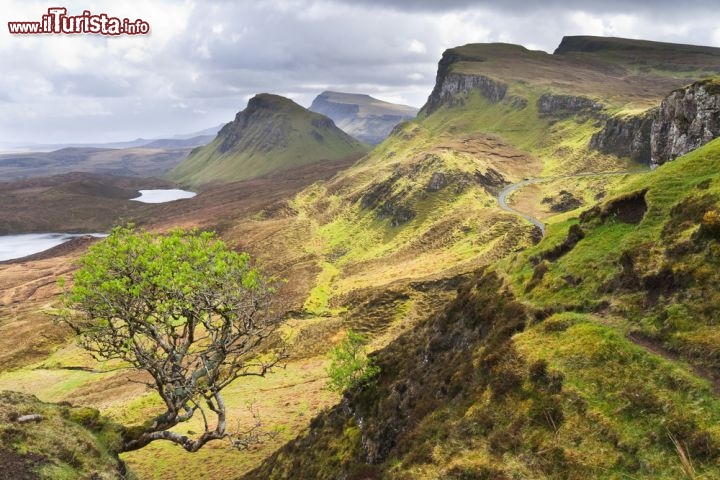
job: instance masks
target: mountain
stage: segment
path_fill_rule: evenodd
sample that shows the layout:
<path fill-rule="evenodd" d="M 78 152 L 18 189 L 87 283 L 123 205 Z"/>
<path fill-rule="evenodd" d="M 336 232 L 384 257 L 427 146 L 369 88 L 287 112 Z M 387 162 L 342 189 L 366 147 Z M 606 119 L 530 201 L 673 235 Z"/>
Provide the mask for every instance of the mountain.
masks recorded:
<path fill-rule="evenodd" d="M 347 161 L 335 175 L 249 206 L 277 177 L 267 177 L 223 185 L 208 183 L 193 202 L 167 207 L 142 220 L 157 231 L 176 225 L 213 227 L 232 248 L 249 253 L 270 274 L 286 280 L 280 288 L 291 355 L 285 370 L 231 385 L 225 401 L 240 430 L 252 427 L 246 403 L 254 398 L 264 423 L 277 434 L 242 455 L 218 447 L 192 457 L 161 443 L 123 456 L 129 468 L 142 478 L 414 478 L 670 479 L 720 477 L 717 310 L 720 192 L 717 176 L 720 147 L 714 133 L 718 49 L 619 39 L 567 37 L 555 55 L 506 44 L 472 44 L 449 49 L 439 62 L 436 84 L 418 117 L 395 126 L 388 138 L 357 162 Z M 0 265 L 0 305 L 9 311 L 0 324 L 0 387 L 33 393 L 45 401 L 71 401 L 95 408 L 129 426 L 145 421 L 160 399 L 146 392 L 130 371 L 103 371 L 92 358 L 83 355 L 45 313 L 58 303 L 54 276 L 71 270 L 79 249 L 64 256 Z M 380 375 L 339 395 L 325 389 L 327 353 L 350 329 L 365 334 Z M 633 151 L 669 152 L 654 170 Z M 202 429 L 202 419 L 196 417 L 177 431 Z M 599 137 L 611 139 L 616 151 L 602 146 Z"/>
<path fill-rule="evenodd" d="M 294 167 L 324 161 L 333 161 L 352 156 L 358 156 L 366 151 L 364 146 L 336 127 L 330 118 L 307 110 L 287 98 L 269 94 L 260 94 L 250 99 L 246 109 L 238 113 L 234 121 L 224 126 L 213 141 L 206 146 L 193 151 L 186 160 L 168 174 L 169 178 L 187 184 L 198 184 L 213 181 L 227 181 L 247 179 L 282 171 Z"/>
<path fill-rule="evenodd" d="M 381 143 L 390 133 L 393 127 L 402 121 L 414 118 L 418 111 L 415 107 L 382 101 L 368 95 L 325 91 L 316 97 L 310 106 L 310 110 L 327 116 L 333 120 L 338 127 L 358 140 L 374 145 Z"/>

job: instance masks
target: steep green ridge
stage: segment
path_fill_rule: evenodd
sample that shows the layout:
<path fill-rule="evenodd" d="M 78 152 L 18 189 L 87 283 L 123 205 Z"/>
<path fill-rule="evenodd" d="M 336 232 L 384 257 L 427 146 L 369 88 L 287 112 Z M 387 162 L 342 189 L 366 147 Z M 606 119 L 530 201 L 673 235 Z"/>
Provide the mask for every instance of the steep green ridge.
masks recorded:
<path fill-rule="evenodd" d="M 374 355 L 382 371 L 375 383 L 347 393 L 344 402 L 312 421 L 310 432 L 287 445 L 246 478 L 549 478 L 625 478 L 646 479 L 717 478 L 720 474 L 720 400 L 715 379 L 720 378 L 717 308 L 720 279 L 720 186 L 716 173 L 720 167 L 720 139 L 647 174 L 626 178 L 604 202 L 573 219 L 550 226 L 550 235 L 538 244 L 483 271 L 458 291 L 457 297 L 441 315 L 432 316 Z"/>
<path fill-rule="evenodd" d="M 210 144 L 196 149 L 178 166 L 168 173 L 168 178 L 189 185 L 196 185 L 213 181 L 225 182 L 253 178 L 294 167 L 318 162 L 335 160 L 364 153 L 367 148 L 339 129 L 326 117 L 309 111 L 284 97 L 268 94 L 259 94 L 249 100 L 247 108 L 237 114 L 236 119 L 221 129 L 217 136 Z"/>
<path fill-rule="evenodd" d="M 399 125 L 391 137 L 355 166 L 293 204 L 324 241 L 314 253 L 323 256 L 320 305 L 341 307 L 352 289 L 387 283 L 419 273 L 447 278 L 478 265 L 492 263 L 459 291 L 456 300 L 441 313 L 432 314 L 374 354 L 382 372 L 375 383 L 347 393 L 343 402 L 312 421 L 310 429 L 243 478 L 666 478 L 713 478 L 719 475 L 720 431 L 716 428 L 720 403 L 713 382 L 719 372 L 716 311 L 719 184 L 715 181 L 720 139 L 652 172 L 614 176 L 601 183 L 591 177 L 552 180 L 554 188 L 579 191 L 580 206 L 545 218 L 549 235 L 536 245 L 513 254 L 531 241 L 531 227 L 496 212 L 493 197 L 496 187 L 528 177 L 636 169 L 629 160 L 588 150 L 590 138 L 608 116 L 654 107 L 673 89 L 718 68 L 717 49 L 692 49 L 613 39 L 610 47 L 576 47 L 555 56 L 507 45 L 474 45 L 448 50 L 440 63 L 436 87 L 417 120 Z M 510 247 L 489 255 L 467 248 L 464 262 L 448 256 L 464 233 L 487 233 L 480 246 L 515 238 Z M 426 187 L 440 174 L 457 182 L 443 205 Z M 453 211 L 494 217 L 489 223 L 453 223 Z M 702 69 L 686 69 L 689 59 L 711 58 Z M 457 183 L 473 191 L 474 211 Z M 537 209 L 543 198 L 539 194 L 522 200 Z M 394 269 L 406 238 L 408 247 L 401 268 Z M 649 48 L 646 65 L 637 63 L 637 53 Z M 422 205 L 439 216 L 416 215 Z M 623 46 L 636 53 L 619 54 L 613 50 Z M 587 197 L 606 200 L 593 208 Z M 506 225 L 505 230 L 492 232 L 490 226 Z M 421 261 L 427 252 L 436 259 Z"/>

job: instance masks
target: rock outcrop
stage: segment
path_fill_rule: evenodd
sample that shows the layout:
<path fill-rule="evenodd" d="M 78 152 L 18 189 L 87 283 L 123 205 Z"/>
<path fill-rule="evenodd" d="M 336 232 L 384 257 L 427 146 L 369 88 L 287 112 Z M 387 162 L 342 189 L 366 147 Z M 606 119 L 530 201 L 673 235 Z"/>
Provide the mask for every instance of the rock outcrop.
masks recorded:
<path fill-rule="evenodd" d="M 674 91 L 662 102 L 652 126 L 650 142 L 652 162 L 660 164 L 683 155 L 705 144 L 720 135 L 720 79 L 716 78 L 695 83 L 685 88 Z"/>
<path fill-rule="evenodd" d="M 464 99 L 468 97 L 471 91 L 476 90 L 491 103 L 496 103 L 502 100 L 507 92 L 507 85 L 482 75 L 473 75 L 454 73 L 449 73 L 435 87 L 422 111 L 429 114 L 436 110 L 441 106 L 445 105 L 452 106 L 464 105 Z"/>
<path fill-rule="evenodd" d="M 584 113 L 593 114 L 597 115 L 603 108 L 602 104 L 586 97 L 581 96 L 565 95 L 546 93 L 539 98 L 537 104 L 539 115 L 544 116 L 567 117 L 573 115 Z"/>
<path fill-rule="evenodd" d="M 616 117 L 608 119 L 603 129 L 593 135 L 590 141 L 590 148 L 620 156 L 626 156 L 643 163 L 661 164 L 683 155 L 707 143 L 720 135 L 720 80 L 716 78 L 694 83 L 684 88 L 676 90 L 663 100 L 659 108 L 649 110 L 639 115 L 626 117 Z"/>
<path fill-rule="evenodd" d="M 452 65 L 463 60 L 462 56 L 447 50 L 443 55 L 438 65 L 438 70 L 435 85 L 426 103 L 419 112 L 428 115 L 444 105 L 455 106 L 462 105 L 472 90 L 477 90 L 491 103 L 496 103 L 504 99 L 508 89 L 508 85 L 483 75 L 475 75 L 452 72 Z"/>
<path fill-rule="evenodd" d="M 589 143 L 590 148 L 621 157 L 629 157 L 636 161 L 643 163 L 649 163 L 651 159 L 650 146 L 650 139 L 655 110 L 651 110 L 641 115 L 624 117 L 613 117 L 608 119 L 603 129 L 593 135 Z"/>

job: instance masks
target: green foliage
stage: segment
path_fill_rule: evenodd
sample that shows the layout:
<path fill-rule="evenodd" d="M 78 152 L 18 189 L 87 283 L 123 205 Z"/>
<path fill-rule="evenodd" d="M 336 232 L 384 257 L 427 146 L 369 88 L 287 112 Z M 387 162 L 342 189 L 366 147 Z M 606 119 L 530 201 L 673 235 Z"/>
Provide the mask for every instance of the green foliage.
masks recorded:
<path fill-rule="evenodd" d="M 266 341 L 279 325 L 280 319 L 272 313 L 271 304 L 274 289 L 267 278 L 250 265 L 249 255 L 231 251 L 210 232 L 199 232 L 176 229 L 165 235 L 154 235 L 146 231 L 138 231 L 131 225 L 116 227 L 107 239 L 92 246 L 81 260 L 81 268 L 76 272 L 72 289 L 65 295 L 68 307 L 62 319 L 76 331 L 80 345 L 100 360 L 120 360 L 149 373 L 154 379 L 146 384 L 160 393 L 168 411 L 146 423 L 142 431 L 127 431 L 123 450 L 132 450 L 158 439 L 171 440 L 194 452 L 208 441 L 225 437 L 225 407 L 219 392 L 238 377 L 251 375 L 264 376 L 284 355 L 283 351 L 263 352 Z M 205 421 L 205 433 L 195 442 L 166 430 L 191 418 L 197 409 L 205 420 L 210 413 L 217 415 L 219 421 L 213 430 Z"/>
<path fill-rule="evenodd" d="M 331 390 L 340 391 L 351 389 L 373 378 L 380 372 L 380 368 L 374 365 L 372 360 L 368 358 L 365 351 L 368 340 L 365 336 L 352 330 L 348 330 L 346 338 L 338 345 L 331 350 L 329 355 L 331 362 L 327 369 L 330 379 L 328 385 Z"/>

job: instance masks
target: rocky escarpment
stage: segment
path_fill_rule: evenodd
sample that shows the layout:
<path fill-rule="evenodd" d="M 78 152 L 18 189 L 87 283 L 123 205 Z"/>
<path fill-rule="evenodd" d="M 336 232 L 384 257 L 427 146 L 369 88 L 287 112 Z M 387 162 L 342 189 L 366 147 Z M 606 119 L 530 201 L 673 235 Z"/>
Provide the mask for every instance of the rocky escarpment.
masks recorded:
<path fill-rule="evenodd" d="M 565 117 L 578 114 L 585 113 L 596 115 L 604 109 L 602 104 L 589 98 L 581 96 L 565 95 L 545 93 L 539 98 L 537 103 L 538 111 L 541 116 L 546 116 Z"/>
<path fill-rule="evenodd" d="M 496 103 L 504 99 L 507 92 L 507 85 L 482 75 L 473 75 L 454 73 L 449 73 L 437 82 L 426 104 L 421 111 L 429 114 L 436 110 L 441 106 L 445 105 L 452 106 L 464 105 L 464 98 L 467 98 L 471 91 L 476 90 L 491 103 Z"/>
<path fill-rule="evenodd" d="M 701 146 L 720 135 L 720 81 L 716 78 L 698 82 L 673 92 L 663 100 L 659 108 L 649 110 L 639 115 L 624 117 L 616 117 L 608 119 L 603 129 L 593 135 L 590 141 L 590 148 L 620 156 L 625 156 L 644 163 L 660 164 L 672 160 Z"/>
<path fill-rule="evenodd" d="M 651 110 L 640 115 L 625 117 L 613 117 L 608 119 L 603 129 L 592 136 L 590 142 L 590 148 L 621 157 L 629 157 L 636 161 L 643 163 L 649 163 L 651 159 L 650 144 L 651 131 L 656 110 Z"/>
<path fill-rule="evenodd" d="M 720 135 L 720 79 L 716 78 L 695 83 L 685 88 L 674 91 L 662 102 L 652 127 L 651 136 L 651 155 L 653 163 L 661 164 L 685 154 L 707 143 L 711 140 Z"/>
<path fill-rule="evenodd" d="M 429 115 L 443 105 L 456 106 L 464 104 L 464 100 L 472 90 L 477 90 L 491 103 L 496 103 L 504 99 L 508 88 L 507 84 L 495 80 L 483 75 L 476 75 L 457 73 L 452 72 L 452 65 L 465 59 L 462 55 L 450 51 L 446 51 L 439 62 L 435 85 L 426 103 L 419 112 Z"/>

